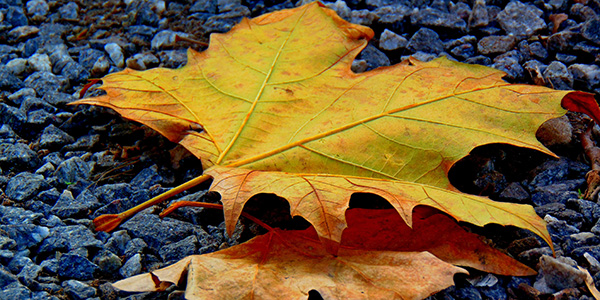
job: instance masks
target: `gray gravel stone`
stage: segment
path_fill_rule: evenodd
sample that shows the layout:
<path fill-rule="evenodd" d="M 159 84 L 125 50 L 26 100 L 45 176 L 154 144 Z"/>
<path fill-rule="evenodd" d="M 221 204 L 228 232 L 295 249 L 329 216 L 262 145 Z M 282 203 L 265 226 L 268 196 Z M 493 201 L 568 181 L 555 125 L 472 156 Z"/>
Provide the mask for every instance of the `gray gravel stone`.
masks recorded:
<path fill-rule="evenodd" d="M 7 67 L 0 65 L 0 88 L 4 90 L 15 91 L 23 87 L 23 82 L 10 71 Z"/>
<path fill-rule="evenodd" d="M 546 69 L 543 74 L 545 78 L 546 78 L 548 82 L 548 86 L 560 90 L 568 90 L 572 89 L 573 85 L 573 77 L 568 71 L 567 67 L 562 63 L 557 61 L 553 61 Z"/>
<path fill-rule="evenodd" d="M 579 40 L 581 34 L 574 32 L 570 31 L 566 30 L 568 31 L 563 31 L 552 34 L 547 40 L 548 50 L 553 52 L 570 51 L 575 43 Z"/>
<path fill-rule="evenodd" d="M 43 0 L 30 0 L 26 2 L 26 7 L 28 14 L 35 16 L 46 16 L 48 13 L 50 8 L 47 2 Z"/>
<path fill-rule="evenodd" d="M 32 150 L 26 145 L 22 143 L 18 143 L 14 144 L 0 144 L 0 166 L 8 170 L 31 170 L 42 164 L 36 153 Z"/>
<path fill-rule="evenodd" d="M 520 39 L 528 38 L 545 29 L 546 25 L 543 19 L 541 18 L 543 11 L 533 5 L 528 4 L 524 4 L 519 1 L 511 1 L 497 16 L 498 23 L 506 33 L 511 34 Z"/>
<path fill-rule="evenodd" d="M 351 11 L 350 20 L 351 23 L 360 24 L 365 26 L 369 26 L 373 24 L 377 17 L 377 15 L 370 11 L 365 9 L 361 9 L 363 10 L 353 10 Z"/>
<path fill-rule="evenodd" d="M 32 69 L 34 72 L 41 71 L 45 71 L 49 72 L 52 71 L 52 68 L 50 60 L 48 55 L 46 54 L 36 53 L 28 58 L 27 61 L 29 65 Z"/>
<path fill-rule="evenodd" d="M 23 26 L 28 24 L 28 21 L 26 15 L 25 15 L 21 6 L 17 6 L 9 5 L 4 15 L 4 21 L 11 25 L 11 26 L 16 27 Z"/>
<path fill-rule="evenodd" d="M 600 68 L 598 65 L 586 64 L 573 64 L 568 67 L 568 70 L 573 77 L 575 87 L 580 87 L 584 88 L 588 90 L 592 89 L 592 87 L 600 85 Z"/>
<path fill-rule="evenodd" d="M 418 26 L 429 26 L 439 28 L 446 30 L 454 30 L 465 31 L 466 27 L 466 22 L 459 17 L 458 15 L 442 11 L 438 9 L 430 8 L 424 8 L 426 9 L 421 9 L 411 15 L 411 24 Z"/>
<path fill-rule="evenodd" d="M 44 129 L 42 134 L 40 138 L 39 145 L 42 148 L 53 150 L 60 148 L 75 141 L 74 138 L 65 132 L 58 128 L 53 125 L 50 125 Z"/>
<path fill-rule="evenodd" d="M 142 238 L 151 247 L 155 249 L 160 249 L 163 245 L 181 240 L 181 237 L 191 235 L 198 231 L 203 231 L 201 228 L 185 222 L 169 218 L 161 219 L 156 215 L 145 213 L 140 213 L 122 224 L 122 228 L 128 230 L 131 236 Z"/>
<path fill-rule="evenodd" d="M 468 27 L 471 28 L 483 27 L 488 25 L 490 20 L 489 19 L 488 11 L 486 6 L 486 2 L 483 0 L 476 0 L 471 11 L 468 21 Z"/>
<path fill-rule="evenodd" d="M 483 38 L 478 42 L 478 46 L 477 48 L 478 52 L 484 55 L 505 53 L 514 48 L 516 44 L 516 39 L 512 36 L 488 36 Z"/>
<path fill-rule="evenodd" d="M 18 283 L 18 278 L 3 266 L 1 264 L 0 266 L 0 289 L 4 289 L 6 286 L 11 285 L 15 283 Z"/>
<path fill-rule="evenodd" d="M 141 264 L 142 258 L 140 253 L 134 255 L 126 261 L 124 265 L 119 269 L 119 274 L 125 278 L 133 276 L 141 273 L 142 267 L 142 262 Z"/>
<path fill-rule="evenodd" d="M 444 48 L 443 44 L 438 34 L 434 31 L 430 29 L 426 28 L 420 28 L 410 39 L 407 46 L 408 50 L 415 52 L 422 51 L 422 52 L 438 54 L 443 52 Z"/>
<path fill-rule="evenodd" d="M 96 274 L 99 270 L 99 267 L 91 262 L 85 257 L 79 255 L 69 254 L 63 254 L 58 260 L 58 275 L 67 278 L 82 280 L 89 280 L 93 279 Z"/>
<path fill-rule="evenodd" d="M 91 170 L 89 165 L 79 157 L 72 157 L 64 161 L 59 164 L 54 174 L 57 178 L 62 184 L 71 184 L 77 181 L 82 178 L 88 178 Z"/>
<path fill-rule="evenodd" d="M 68 280 L 62 283 L 62 287 L 64 288 L 66 294 L 73 298 L 75 300 L 82 300 L 91 298 L 96 296 L 96 289 L 83 282 L 76 280 Z"/>
<path fill-rule="evenodd" d="M 109 43 L 104 46 L 105 50 L 114 64 L 119 68 L 123 68 L 125 65 L 125 61 L 123 51 L 121 47 L 116 43 Z"/>
<path fill-rule="evenodd" d="M 600 45 L 600 19 L 595 18 L 597 19 L 591 19 L 585 22 L 581 30 L 582 37 L 598 45 Z"/>
<path fill-rule="evenodd" d="M 9 225 L 33 224 L 37 224 L 37 223 L 43 216 L 43 215 L 32 211 L 26 210 L 20 207 L 4 206 L 0 206 L 0 224 Z"/>
<path fill-rule="evenodd" d="M 79 9 L 78 5 L 74 2 L 69 2 L 59 8 L 59 13 L 61 17 L 61 18 L 71 20 L 77 20 L 78 18 L 78 13 Z"/>
<path fill-rule="evenodd" d="M 379 47 L 384 50 L 391 51 L 396 50 L 407 47 L 408 42 L 405 38 L 389 30 L 385 29 L 380 37 L 379 43 Z"/>
<path fill-rule="evenodd" d="M 29 199 L 35 195 L 40 191 L 48 188 L 49 187 L 45 180 L 43 176 L 26 172 L 21 172 L 10 179 L 7 186 L 5 191 L 7 196 L 14 201 L 21 202 Z"/>
<path fill-rule="evenodd" d="M 0 225 L 0 230 L 4 230 L 8 235 L 12 239 L 17 243 L 16 250 L 25 250 L 38 245 L 46 238 L 50 235 L 48 227 L 39 226 L 31 224 L 21 224 L 19 225 Z"/>
<path fill-rule="evenodd" d="M 134 238 L 127 242 L 123 255 L 127 258 L 129 258 L 137 254 L 141 254 L 142 253 L 146 250 L 148 246 L 146 242 L 141 238 Z"/>
<path fill-rule="evenodd" d="M 217 32 L 224 32 L 228 31 L 244 17 L 249 17 L 251 13 L 249 9 L 244 6 L 237 6 L 236 8 L 230 11 L 225 13 L 212 16 L 209 18 L 207 20 L 203 25 L 204 30 L 208 33 Z"/>
<path fill-rule="evenodd" d="M 0 299 L 12 300 L 13 299 L 31 299 L 32 297 L 32 293 L 29 289 L 24 286 L 20 285 L 14 287 L 12 286 L 8 288 L 4 289 L 0 291 Z"/>
<path fill-rule="evenodd" d="M 57 76 L 50 72 L 44 71 L 35 72 L 27 77 L 24 82 L 25 87 L 33 88 L 39 95 L 43 95 L 47 93 L 61 91 L 66 84 L 66 79 L 62 76 Z"/>
<path fill-rule="evenodd" d="M 26 25 L 22 26 L 20 26 L 13 29 L 8 32 L 8 36 L 13 39 L 17 41 L 20 41 L 25 40 L 37 35 L 40 31 L 38 27 Z"/>
<path fill-rule="evenodd" d="M 102 250 L 93 258 L 93 263 L 97 265 L 102 273 L 112 275 L 120 268 L 122 267 L 122 263 L 120 258 L 115 254 L 111 252 L 106 250 Z"/>
<path fill-rule="evenodd" d="M 61 218 L 85 217 L 94 209 L 99 207 L 100 205 L 96 197 L 92 192 L 85 188 L 75 199 L 69 190 L 65 190 L 61 195 L 54 206 L 52 207 L 51 212 Z"/>
<path fill-rule="evenodd" d="M 389 66 L 390 64 L 389 58 L 382 52 L 373 46 L 369 45 L 360 53 L 360 59 L 366 60 L 367 66 L 367 70 L 374 69 L 383 66 Z"/>
<path fill-rule="evenodd" d="M 31 262 L 23 267 L 17 276 L 21 283 L 22 283 L 27 286 L 31 286 L 41 273 L 42 271 L 42 267 Z"/>
<path fill-rule="evenodd" d="M 50 235 L 40 244 L 39 252 L 44 253 L 42 252 L 65 251 L 72 250 L 83 247 L 87 247 L 102 248 L 102 242 L 95 238 L 94 234 L 86 227 L 82 225 L 73 225 L 69 226 L 62 226 L 50 228 Z"/>
<path fill-rule="evenodd" d="M 159 250 L 159 254 L 164 262 L 175 262 L 186 257 L 190 255 L 198 254 L 198 250 L 200 246 L 197 236 L 192 235 L 185 238 L 180 241 L 175 242 L 164 246 Z"/>

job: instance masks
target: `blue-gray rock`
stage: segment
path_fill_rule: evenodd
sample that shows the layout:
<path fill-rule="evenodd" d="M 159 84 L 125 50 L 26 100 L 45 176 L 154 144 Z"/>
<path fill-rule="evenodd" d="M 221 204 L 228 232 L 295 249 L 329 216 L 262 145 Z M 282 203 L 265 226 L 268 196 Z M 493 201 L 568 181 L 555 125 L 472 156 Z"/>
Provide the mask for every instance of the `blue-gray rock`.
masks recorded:
<path fill-rule="evenodd" d="M 134 238 L 129 241 L 126 245 L 123 255 L 127 258 L 129 258 L 136 254 L 140 254 L 143 253 L 148 246 L 146 242 L 143 239 L 139 238 Z"/>
<path fill-rule="evenodd" d="M 585 220 L 588 225 L 594 225 L 596 220 L 600 219 L 600 205 L 594 202 L 582 199 L 576 198 L 572 198 L 566 201 L 566 207 L 570 208 L 577 211 L 582 214 Z"/>
<path fill-rule="evenodd" d="M 594 18 L 596 19 L 591 19 L 585 22 L 581 30 L 581 34 L 584 38 L 593 43 L 600 45 L 600 19 Z"/>
<path fill-rule="evenodd" d="M 598 65 L 588 64 L 573 64 L 568 67 L 568 70 L 573 77 L 575 87 L 590 90 L 595 86 L 600 85 L 600 68 Z"/>
<path fill-rule="evenodd" d="M 54 206 L 52 208 L 50 212 L 62 218 L 81 218 L 87 216 L 89 212 L 100 206 L 98 200 L 94 194 L 88 189 L 84 189 L 75 199 L 70 191 L 65 190 L 61 195 Z"/>
<path fill-rule="evenodd" d="M 39 288 L 37 292 L 32 292 L 32 300 L 60 300 L 58 297 L 54 296 L 49 293 L 50 292 L 55 293 L 53 294 L 59 293 L 61 287 L 55 284 L 46 284 L 43 288 Z"/>
<path fill-rule="evenodd" d="M 497 16 L 497 21 L 505 32 L 513 35 L 519 39 L 523 39 L 528 38 L 545 29 L 546 25 L 543 19 L 541 18 L 543 11 L 531 4 L 524 4 L 519 1 L 511 1 Z"/>
<path fill-rule="evenodd" d="M 16 241 L 2 234 L 1 236 L 0 234 L 0 250 L 10 250 L 16 247 L 17 245 Z"/>
<path fill-rule="evenodd" d="M 78 157 L 72 157 L 62 162 L 57 168 L 54 174 L 57 178 L 62 184 L 71 184 L 81 179 L 87 179 L 91 171 L 91 169 L 87 162 Z"/>
<path fill-rule="evenodd" d="M 387 56 L 382 52 L 372 45 L 368 45 L 361 53 L 359 57 L 367 62 L 367 70 L 374 69 L 383 66 L 389 66 L 390 62 Z"/>
<path fill-rule="evenodd" d="M 72 95 L 61 92 L 50 92 L 43 95 L 42 100 L 53 106 L 64 106 L 74 101 L 75 101 L 75 99 Z"/>
<path fill-rule="evenodd" d="M 18 283 L 18 278 L 3 266 L 1 264 L 0 267 L 0 289 L 4 289 L 7 286 L 16 283 Z"/>
<path fill-rule="evenodd" d="M 100 58 L 105 56 L 103 52 L 99 50 L 95 49 L 93 49 L 87 48 L 89 49 L 84 49 L 79 52 L 78 61 L 80 65 L 89 70 L 91 70 L 96 62 L 100 59 Z"/>
<path fill-rule="evenodd" d="M 125 65 L 125 60 L 122 48 L 116 43 L 108 43 L 104 46 L 104 50 L 106 51 L 114 65 L 118 67 L 119 68 L 123 68 Z"/>
<path fill-rule="evenodd" d="M 237 6 L 236 8 L 228 12 L 212 16 L 206 20 L 203 25 L 204 30 L 208 33 L 215 32 L 226 32 L 230 30 L 233 26 L 240 22 L 243 17 L 249 17 L 251 13 L 247 7 L 243 6 Z"/>
<path fill-rule="evenodd" d="M 516 182 L 511 182 L 499 195 L 499 199 L 503 201 L 520 203 L 524 204 L 528 200 L 530 199 L 530 195 L 520 183 Z"/>
<path fill-rule="evenodd" d="M 454 298 L 458 300 L 479 300 L 483 299 L 479 291 L 474 287 L 470 285 L 462 287 L 458 288 L 458 286 L 451 295 L 453 295 Z"/>
<path fill-rule="evenodd" d="M 126 230 L 120 230 L 112 233 L 112 235 L 105 244 L 104 248 L 110 251 L 119 255 L 124 255 L 125 251 L 127 245 L 131 239 L 129 235 Z"/>
<path fill-rule="evenodd" d="M 154 49 L 162 49 L 171 48 L 175 46 L 177 42 L 176 41 L 177 36 L 188 38 L 189 36 L 188 34 L 181 32 L 176 32 L 169 30 L 164 30 L 159 32 L 152 38 L 151 43 L 151 47 Z"/>
<path fill-rule="evenodd" d="M 92 262 L 98 266 L 101 272 L 111 275 L 119 269 L 122 265 L 121 259 L 115 254 L 107 250 L 101 250 L 94 258 Z"/>
<path fill-rule="evenodd" d="M 47 54 L 36 53 L 31 56 L 28 59 L 29 66 L 31 67 L 34 72 L 41 71 L 52 71 L 52 68 L 50 60 Z"/>
<path fill-rule="evenodd" d="M 455 47 L 450 50 L 450 52 L 453 56 L 463 60 L 471 57 L 474 56 L 475 52 L 475 47 L 471 44 L 466 43 L 468 44 L 463 44 Z"/>
<path fill-rule="evenodd" d="M 0 230 L 4 230 L 8 235 L 12 239 L 17 243 L 16 250 L 24 250 L 39 245 L 43 240 L 49 236 L 49 230 L 47 227 L 30 224 L 22 224 L 20 225 L 0 225 Z"/>
<path fill-rule="evenodd" d="M 21 283 L 22 283 L 27 286 L 31 286 L 34 281 L 37 280 L 38 276 L 40 275 L 42 271 L 42 267 L 31 262 L 23 267 L 17 276 Z"/>
<path fill-rule="evenodd" d="M 189 9 L 189 11 L 193 13 L 198 12 L 204 12 L 212 14 L 216 14 L 217 12 L 217 1 L 201 0 L 199 1 L 195 1 Z"/>
<path fill-rule="evenodd" d="M 574 234 L 581 232 L 576 227 L 572 226 L 565 221 L 561 220 L 549 215 L 545 215 L 543 219 L 546 221 L 548 230 L 551 235 L 562 236 L 566 236 Z"/>
<path fill-rule="evenodd" d="M 543 186 L 548 186 L 565 179 L 569 174 L 569 162 L 565 159 L 561 159 L 557 160 L 549 160 L 545 162 L 534 170 L 534 177 L 529 184 L 534 187 Z"/>
<path fill-rule="evenodd" d="M 62 283 L 62 287 L 64 288 L 65 293 L 71 297 L 75 300 L 82 300 L 91 298 L 96 296 L 96 289 L 83 282 L 76 280 L 68 280 Z"/>
<path fill-rule="evenodd" d="M 159 254 L 164 262 L 174 262 L 184 258 L 191 255 L 198 254 L 198 250 L 200 245 L 197 237 L 193 235 L 179 241 L 164 246 L 159 250 Z"/>
<path fill-rule="evenodd" d="M 490 20 L 488 12 L 485 1 L 481 0 L 476 0 L 471 11 L 471 13 L 468 19 L 468 27 L 473 28 L 484 27 L 488 25 Z"/>
<path fill-rule="evenodd" d="M 43 0 L 28 0 L 26 4 L 27 13 L 35 17 L 37 16 L 41 16 L 42 17 L 47 15 L 49 11 L 49 6 L 47 2 Z"/>
<path fill-rule="evenodd" d="M 154 185 L 163 183 L 164 179 L 158 172 L 158 168 L 157 164 L 152 166 L 144 169 L 134 177 L 131 181 L 130 186 L 139 189 L 147 189 Z"/>
<path fill-rule="evenodd" d="M 376 19 L 377 17 L 374 13 L 366 9 L 363 9 L 359 10 L 352 10 L 350 14 L 350 22 L 356 24 L 358 24 L 366 26 L 371 26 Z"/>
<path fill-rule="evenodd" d="M 408 40 L 401 36 L 389 30 L 385 29 L 380 37 L 379 44 L 379 48 L 389 51 L 397 50 L 406 47 L 408 43 Z"/>
<path fill-rule="evenodd" d="M 45 177 L 50 177 L 55 172 L 55 168 L 53 164 L 49 162 L 48 162 L 44 164 L 33 173 L 38 174 L 39 174 Z"/>
<path fill-rule="evenodd" d="M 430 29 L 426 28 L 420 28 L 410 39 L 407 46 L 407 49 L 413 52 L 423 51 L 422 52 L 438 54 L 443 52 L 444 48 L 443 44 L 438 34 L 434 31 Z"/>
<path fill-rule="evenodd" d="M 34 72 L 25 79 L 24 84 L 26 87 L 33 88 L 39 95 L 43 95 L 47 93 L 54 92 L 58 92 L 62 90 L 67 84 L 66 79 L 62 76 L 57 76 L 50 72 L 42 71 L 38 72 Z"/>
<path fill-rule="evenodd" d="M 569 65 L 575 62 L 578 58 L 576 55 L 567 54 L 563 53 L 556 53 L 556 57 L 555 55 L 557 61 L 562 63 L 566 65 Z"/>
<path fill-rule="evenodd" d="M 131 196 L 133 192 L 132 185 L 125 183 L 118 183 L 116 184 L 106 184 L 95 189 L 95 193 L 98 199 L 102 203 L 108 203 L 113 200 L 127 198 Z"/>
<path fill-rule="evenodd" d="M 7 225 L 33 224 L 38 222 L 44 215 L 27 210 L 20 207 L 6 206 L 0 206 L 0 224 Z"/>
<path fill-rule="evenodd" d="M 59 266 L 58 265 L 58 259 L 54 258 L 50 258 L 43 261 L 40 265 L 41 266 L 43 271 L 53 275 L 56 274 L 57 274 Z"/>
<path fill-rule="evenodd" d="M 60 194 L 56 188 L 51 188 L 53 189 L 46 190 L 39 193 L 36 198 L 48 204 L 52 204 L 52 205 L 57 201 L 60 196 Z"/>
<path fill-rule="evenodd" d="M 404 31 L 404 24 L 408 22 L 409 17 L 412 11 L 408 6 L 397 3 L 392 4 L 379 7 L 373 12 L 378 19 L 377 23 L 384 25 L 384 27 L 395 31 L 400 32 Z"/>
<path fill-rule="evenodd" d="M 21 170 L 31 170 L 37 168 L 41 164 L 41 160 L 38 158 L 37 154 L 26 145 L 22 143 L 17 143 L 15 144 L 0 144 L 0 166 L 8 170 L 12 170 L 16 171 Z"/>
<path fill-rule="evenodd" d="M 169 218 L 161 219 L 156 215 L 145 213 L 140 213 L 129 220 L 122 224 L 122 228 L 128 230 L 131 236 L 141 238 L 151 247 L 155 249 L 160 249 L 163 245 L 181 240 L 182 237 L 193 235 L 196 231 L 201 230 L 201 228 L 185 222 Z"/>
<path fill-rule="evenodd" d="M 449 13 L 458 17 L 463 20 L 464 20 L 468 19 L 471 14 L 471 9 L 468 4 L 467 4 L 463 2 L 458 2 L 455 4 L 451 3 L 449 7 Z"/>
<path fill-rule="evenodd" d="M 39 109 L 44 109 L 51 112 L 55 112 L 56 108 L 45 101 L 36 97 L 25 97 L 21 103 L 20 105 L 20 109 L 25 112 L 28 112 Z"/>
<path fill-rule="evenodd" d="M 553 34 L 548 38 L 547 43 L 548 50 L 554 52 L 560 52 L 571 51 L 571 50 L 578 40 L 579 42 L 580 34 L 578 33 L 567 30 L 561 31 Z"/>
<path fill-rule="evenodd" d="M 119 270 L 119 274 L 125 278 L 130 277 L 134 275 L 140 274 L 142 269 L 142 263 L 141 265 L 142 257 L 140 253 L 134 255 L 126 261 L 124 265 Z"/>
<path fill-rule="evenodd" d="M 21 255 L 17 255 L 9 262 L 7 266 L 10 271 L 14 273 L 19 273 L 22 269 L 24 267 L 29 264 L 33 264 L 33 262 L 29 257 Z"/>
<path fill-rule="evenodd" d="M 21 58 L 16 58 L 7 62 L 6 66 L 6 70 L 7 70 L 13 74 L 18 76 L 23 74 L 29 71 L 29 69 L 28 60 Z"/>
<path fill-rule="evenodd" d="M 24 26 L 28 24 L 28 21 L 26 16 L 23 11 L 22 7 L 18 6 L 11 6 L 13 5 L 9 6 L 4 14 L 4 21 L 14 27 Z"/>
<path fill-rule="evenodd" d="M 51 124 L 55 121 L 55 116 L 51 113 L 50 113 L 43 109 L 41 109 L 37 110 L 31 111 L 27 113 L 27 125 L 30 126 L 37 128 L 43 128 Z"/>
<path fill-rule="evenodd" d="M 80 83 L 87 80 L 90 76 L 90 72 L 78 63 L 73 61 L 66 64 L 62 69 L 60 74 L 66 78 L 71 81 L 72 84 Z"/>
<path fill-rule="evenodd" d="M 465 60 L 465 63 L 474 64 L 485 65 L 487 66 L 492 64 L 492 60 L 488 57 L 481 55 L 476 55 L 478 56 L 471 57 Z"/>
<path fill-rule="evenodd" d="M 23 87 L 23 82 L 9 70 L 6 66 L 0 65 L 0 88 L 4 90 L 15 91 Z"/>
<path fill-rule="evenodd" d="M 32 293 L 27 287 L 20 285 L 19 285 L 15 287 L 11 287 L 1 290 L 0 291 L 0 299 L 12 300 L 15 299 L 32 299 Z"/>
<path fill-rule="evenodd" d="M 515 50 L 511 50 L 494 58 L 494 62 L 491 67 L 504 71 L 508 74 L 504 77 L 510 80 L 519 80 L 524 78 L 524 70 L 520 63 L 521 59 L 519 53 Z"/>
<path fill-rule="evenodd" d="M 546 49 L 540 42 L 537 41 L 532 43 L 529 46 L 529 54 L 533 56 L 535 58 L 540 60 L 544 60 L 548 57 L 548 53 Z"/>
<path fill-rule="evenodd" d="M 543 74 L 546 79 L 547 79 L 549 87 L 560 90 L 568 90 L 572 89 L 573 85 L 573 77 L 568 71 L 567 67 L 562 63 L 557 61 L 553 61 L 546 69 Z"/>
<path fill-rule="evenodd" d="M 38 251 L 42 253 L 44 252 L 63 251 L 73 250 L 82 247 L 102 248 L 102 242 L 95 238 L 94 234 L 86 227 L 82 225 L 73 225 L 69 226 L 62 226 L 50 228 L 50 234 L 41 244 Z"/>
<path fill-rule="evenodd" d="M 33 37 L 37 35 L 40 31 L 38 27 L 26 25 L 22 26 L 16 27 L 8 32 L 8 36 L 13 39 L 17 41 L 20 41 L 28 39 Z"/>
<path fill-rule="evenodd" d="M 35 195 L 40 191 L 50 188 L 42 175 L 34 174 L 27 172 L 21 172 L 11 178 L 8 183 L 5 192 L 10 199 L 14 201 L 21 202 L 29 199 Z"/>
<path fill-rule="evenodd" d="M 87 258 L 79 255 L 69 254 L 63 254 L 58 260 L 58 275 L 65 278 L 69 278 L 81 280 L 89 280 L 93 279 L 96 274 L 99 270 L 98 266 L 89 261 Z"/>
<path fill-rule="evenodd" d="M 74 2 L 69 2 L 59 8 L 59 13 L 62 19 L 73 20 L 77 20 L 78 18 L 78 12 L 79 8 L 77 4 Z"/>
<path fill-rule="evenodd" d="M 586 21 L 593 20 L 591 19 L 596 19 L 598 16 L 596 12 L 590 7 L 586 5 L 584 5 L 580 3 L 575 3 L 571 6 L 570 11 L 570 17 L 581 20 Z"/>
<path fill-rule="evenodd" d="M 419 9 L 416 13 L 411 14 L 411 23 L 416 26 L 424 26 L 440 28 L 444 30 L 457 30 L 463 32 L 466 28 L 467 23 L 457 15 L 452 13 L 442 11 L 438 9 L 430 8 L 423 9 Z"/>
<path fill-rule="evenodd" d="M 5 124 L 9 126 L 18 134 L 22 136 L 30 136 L 31 134 L 30 130 L 24 125 L 27 121 L 27 117 L 24 112 L 17 108 L 8 105 L 4 103 L 0 103 L 0 123 Z M 0 74 L 2 74 L 1 70 Z"/>
<path fill-rule="evenodd" d="M 484 55 L 505 53 L 514 48 L 516 44 L 516 39 L 512 36 L 488 36 L 483 38 L 478 42 L 478 46 L 477 48 L 478 52 Z"/>
<path fill-rule="evenodd" d="M 63 146 L 74 142 L 74 138 L 65 132 L 58 128 L 53 125 L 50 125 L 44 129 L 40 138 L 39 145 L 42 148 L 53 150 L 63 147 Z"/>
<path fill-rule="evenodd" d="M 585 221 L 584 216 L 580 213 L 570 209 L 567 209 L 565 204 L 560 202 L 552 202 L 534 208 L 538 215 L 544 217 L 542 216 L 550 215 L 559 219 L 566 221 L 580 231 Z"/>
<path fill-rule="evenodd" d="M 150 68 L 157 67 L 159 63 L 159 59 L 151 53 L 139 53 L 128 59 L 127 58 L 126 63 L 127 67 L 132 69 L 139 70 L 145 70 Z"/>

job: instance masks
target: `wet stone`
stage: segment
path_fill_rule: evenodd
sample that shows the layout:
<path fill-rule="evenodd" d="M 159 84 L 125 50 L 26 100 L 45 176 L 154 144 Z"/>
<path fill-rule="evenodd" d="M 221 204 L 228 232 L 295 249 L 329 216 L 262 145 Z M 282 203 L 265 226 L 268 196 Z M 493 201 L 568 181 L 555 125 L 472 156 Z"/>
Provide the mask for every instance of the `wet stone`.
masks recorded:
<path fill-rule="evenodd" d="M 438 54 L 443 52 L 444 48 L 443 44 L 438 34 L 434 31 L 430 29 L 426 28 L 420 28 L 410 39 L 407 46 L 408 50 L 415 52 L 422 51 L 422 52 Z"/>
<path fill-rule="evenodd" d="M 35 195 L 40 191 L 48 188 L 49 187 L 45 180 L 43 176 L 26 172 L 22 172 L 12 177 L 9 181 L 7 185 L 5 193 L 12 201 L 22 202 L 29 199 Z"/>

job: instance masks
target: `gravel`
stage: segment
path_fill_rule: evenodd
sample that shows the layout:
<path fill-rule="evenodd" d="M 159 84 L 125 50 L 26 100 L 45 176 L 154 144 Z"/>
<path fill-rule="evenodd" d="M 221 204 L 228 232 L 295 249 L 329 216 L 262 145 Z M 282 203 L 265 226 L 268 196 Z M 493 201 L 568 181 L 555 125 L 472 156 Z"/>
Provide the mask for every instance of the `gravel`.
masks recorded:
<path fill-rule="evenodd" d="M 112 233 L 94 232 L 92 218 L 101 214 L 121 212 L 200 174 L 200 161 L 149 128 L 124 120 L 107 108 L 67 105 L 82 96 L 98 95 L 97 84 L 86 90 L 87 81 L 128 67 L 141 70 L 157 67 L 178 68 L 186 63 L 186 48 L 204 50 L 203 45 L 181 40 L 177 37 L 207 42 L 210 33 L 227 32 L 243 18 L 299 5 L 296 0 L 253 1 L 115 0 L 108 6 L 99 1 L 0 0 L 0 201 L 0 299 L 183 299 L 181 291 L 170 289 L 164 292 L 133 295 L 115 290 L 107 283 L 165 266 L 187 255 L 212 252 L 244 241 L 256 233 L 250 222 L 239 225 L 233 238 L 225 236 L 222 212 L 199 208 L 185 208 L 160 221 L 157 208 L 151 208 L 133 217 Z M 442 55 L 458 61 L 487 65 L 507 72 L 507 81 L 600 93 L 600 1 L 537 1 L 478 0 L 453 3 L 441 0 L 340 0 L 325 3 L 347 20 L 372 27 L 376 35 L 351 68 L 360 72 L 393 64 L 411 55 L 426 61 Z M 575 266 L 586 267 L 599 284 L 600 280 L 600 204 L 578 198 L 585 186 L 584 175 L 589 169 L 578 144 L 585 119 L 572 113 L 541 131 L 540 139 L 561 157 L 556 159 L 506 146 L 484 147 L 457 165 L 451 182 L 465 192 L 487 195 L 496 200 L 534 205 L 536 212 L 547 221 L 558 257 L 552 258 L 550 248 L 530 233 L 517 229 L 471 228 L 495 242 L 497 246 L 540 272 L 536 277 L 512 277 L 473 272 L 471 276 L 456 276 L 456 284 L 429 299 L 541 299 L 553 294 L 560 299 L 593 299 L 582 284 L 582 274 Z M 217 201 L 197 187 L 178 196 L 177 200 Z"/>

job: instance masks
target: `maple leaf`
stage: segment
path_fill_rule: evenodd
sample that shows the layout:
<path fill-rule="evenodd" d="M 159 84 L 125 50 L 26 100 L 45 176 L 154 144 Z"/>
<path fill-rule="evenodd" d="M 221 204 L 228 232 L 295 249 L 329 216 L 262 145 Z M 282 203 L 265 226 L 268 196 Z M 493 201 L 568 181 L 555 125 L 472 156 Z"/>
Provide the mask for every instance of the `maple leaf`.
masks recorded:
<path fill-rule="evenodd" d="M 422 299 L 453 284 L 453 276 L 457 273 L 468 273 L 463 269 L 451 265 L 456 264 L 475 267 L 481 270 L 523 275 L 534 275 L 534 271 L 480 241 L 477 235 L 467 232 L 448 216 L 424 207 L 415 211 L 413 229 L 409 228 L 393 209 L 380 210 L 353 209 L 346 212 L 349 226 L 344 233 L 340 250 L 337 256 L 329 254 L 319 241 L 314 228 L 292 231 L 271 230 L 268 234 L 257 237 L 248 242 L 211 254 L 190 256 L 169 267 L 123 280 L 113 284 L 117 288 L 130 291 L 161 291 L 171 285 L 186 282 L 187 287 L 185 295 L 188 299 L 294 299 L 306 297 L 311 289 L 317 290 L 325 299 Z"/>
<path fill-rule="evenodd" d="M 170 139 L 181 144 L 202 160 L 206 174 L 185 187 L 210 178 L 214 179 L 210 190 L 219 192 L 222 197 L 227 229 L 231 233 L 246 201 L 257 193 L 274 193 L 290 201 L 291 214 L 309 220 L 330 252 L 335 253 L 346 225 L 344 214 L 353 193 L 366 192 L 378 194 L 390 202 L 409 226 L 412 222 L 412 209 L 419 204 L 434 207 L 460 220 L 482 226 L 489 223 L 518 226 L 532 231 L 551 243 L 545 224 L 536 214 L 531 206 L 496 202 L 486 198 L 459 193 L 449 183 L 447 175 L 451 166 L 477 146 L 490 143 L 505 143 L 553 154 L 535 139 L 535 131 L 544 120 L 563 115 L 566 109 L 588 113 L 597 121 L 600 111 L 592 96 L 577 92 L 557 91 L 542 87 L 509 84 L 502 80 L 503 72 L 487 67 L 458 63 L 442 58 L 426 63 L 413 60 L 359 74 L 350 71 L 351 63 L 373 35 L 372 29 L 346 22 L 318 2 L 297 8 L 275 12 L 252 19 L 244 19 L 227 34 L 212 34 L 209 49 L 200 53 L 189 49 L 187 65 L 177 70 L 159 68 L 141 72 L 128 69 L 102 78 L 105 96 L 81 100 L 76 104 L 93 104 L 112 108 L 125 117 L 150 126 Z"/>

